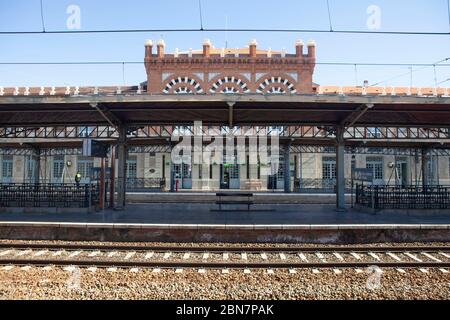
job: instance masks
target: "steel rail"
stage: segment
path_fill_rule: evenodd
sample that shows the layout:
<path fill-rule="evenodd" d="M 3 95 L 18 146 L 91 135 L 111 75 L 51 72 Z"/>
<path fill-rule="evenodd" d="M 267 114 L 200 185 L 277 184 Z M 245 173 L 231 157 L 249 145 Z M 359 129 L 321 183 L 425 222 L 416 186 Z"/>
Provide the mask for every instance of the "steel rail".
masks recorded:
<path fill-rule="evenodd" d="M 292 246 L 268 247 L 222 246 L 174 246 L 116 245 L 70 244 L 40 243 L 0 243 L 0 249 L 42 249 L 55 250 L 79 250 L 116 251 L 153 251 L 190 252 L 389 252 L 404 252 L 435 251 L 450 251 L 450 246 L 381 246 L 377 247 L 363 246 L 322 246 L 314 247 Z"/>
<path fill-rule="evenodd" d="M 261 268 L 286 269 L 297 268 L 301 269 L 308 268 L 361 268 L 373 266 L 381 268 L 418 268 L 422 267 L 435 268 L 450 268 L 450 262 L 231 262 L 209 262 L 199 261 L 195 262 L 175 261 L 128 261 L 106 260 L 91 260 L 87 259 L 83 260 L 35 259 L 0 259 L 0 265 L 48 266 L 49 265 L 59 266 L 100 267 L 117 267 L 130 268 L 134 267 L 149 268 L 205 268 L 209 269 L 226 268 L 246 268 L 250 269 Z"/>

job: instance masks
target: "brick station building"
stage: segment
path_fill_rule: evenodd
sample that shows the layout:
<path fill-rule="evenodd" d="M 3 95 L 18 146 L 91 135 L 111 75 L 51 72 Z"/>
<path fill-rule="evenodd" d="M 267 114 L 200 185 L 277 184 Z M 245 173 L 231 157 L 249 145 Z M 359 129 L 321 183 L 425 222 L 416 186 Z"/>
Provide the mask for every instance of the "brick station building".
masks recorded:
<path fill-rule="evenodd" d="M 269 93 L 277 94 L 313 93 L 315 89 L 313 85 L 312 78 L 315 65 L 315 42 L 309 42 L 307 46 L 307 53 L 303 54 L 304 44 L 299 40 L 295 45 L 295 54 L 268 50 L 258 50 L 256 40 L 251 41 L 248 48 L 232 49 L 214 49 L 209 40 L 205 40 L 202 50 L 190 50 L 186 52 L 176 52 L 172 54 L 167 54 L 163 51 L 165 46 L 163 41 L 159 41 L 156 47 L 156 53 L 153 52 L 153 42 L 147 41 L 145 48 L 145 63 L 147 75 L 147 93 L 164 94 L 171 94 L 181 93 L 198 94 L 233 93 L 243 94 L 248 93 Z"/>
<path fill-rule="evenodd" d="M 319 86 L 313 82 L 316 52 L 315 42 L 309 41 L 306 46 L 300 41 L 295 42 L 295 53 L 259 49 L 255 40 L 251 41 L 247 47 L 234 49 L 225 48 L 215 49 L 209 40 L 205 40 L 202 49 L 170 53 L 165 53 L 165 43 L 161 40 L 154 46 L 152 41 L 145 42 L 145 67 L 147 75 L 147 85 L 138 89 L 154 95 L 169 94 L 202 95 L 227 94 L 279 94 L 284 95 L 307 94 L 369 94 L 428 95 L 437 94 L 434 88 L 400 88 Z M 166 190 L 171 184 L 171 168 L 175 172 L 175 176 L 178 180 L 180 189 L 204 190 L 233 189 L 258 190 L 267 190 L 269 186 L 267 175 L 261 175 L 260 165 L 228 163 L 224 164 L 199 165 L 185 164 L 172 166 L 169 152 L 130 153 L 126 165 L 126 175 L 128 180 L 157 178 L 164 179 Z M 99 159 L 72 155 L 49 156 L 41 159 L 39 169 L 34 165 L 34 156 L 4 155 L 0 158 L 0 182 L 34 181 L 38 169 L 40 180 L 54 182 L 72 182 L 76 172 L 80 172 L 83 178 L 81 182 L 89 182 L 90 168 L 99 166 Z M 375 183 L 384 184 L 395 179 L 404 184 L 413 183 L 414 177 L 420 177 L 420 159 L 416 156 L 379 154 L 345 154 L 345 178 L 350 178 L 351 167 L 365 167 L 374 169 Z M 301 153 L 291 152 L 289 161 L 292 190 L 295 180 L 302 181 L 304 186 L 315 186 L 332 185 L 336 175 L 336 158 L 333 150 L 328 153 Z M 17 88 L 0 88 L 0 95 L 45 95 L 92 94 L 92 92 L 113 90 L 118 94 L 134 88 L 60 88 Z M 450 183 L 449 171 L 450 163 L 448 156 L 438 158 L 433 156 L 429 164 L 433 184 L 438 179 L 441 184 Z M 280 166 L 275 178 L 275 183 L 270 186 L 282 190 L 284 186 L 284 159 L 280 159 Z M 397 168 L 396 175 L 392 179 L 393 167 Z M 68 160 L 72 163 L 70 167 L 65 166 Z"/>

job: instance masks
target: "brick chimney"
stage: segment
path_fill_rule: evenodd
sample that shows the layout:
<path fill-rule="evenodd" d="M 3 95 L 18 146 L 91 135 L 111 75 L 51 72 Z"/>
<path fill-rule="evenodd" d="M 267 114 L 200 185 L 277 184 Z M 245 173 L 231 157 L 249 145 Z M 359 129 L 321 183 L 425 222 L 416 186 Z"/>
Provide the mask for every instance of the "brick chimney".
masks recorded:
<path fill-rule="evenodd" d="M 211 57 L 210 56 L 210 53 L 211 43 L 209 39 L 205 39 L 203 43 L 203 56 L 207 58 Z"/>
<path fill-rule="evenodd" d="M 251 40 L 251 41 L 249 45 L 249 56 L 252 58 L 256 58 L 256 50 L 257 44 L 256 39 L 255 39 Z"/>
<path fill-rule="evenodd" d="M 316 47 L 316 45 L 314 41 L 313 40 L 309 40 L 311 41 L 308 41 L 307 45 L 308 49 L 308 58 L 312 58 L 315 59 L 316 51 L 315 53 Z"/>
<path fill-rule="evenodd" d="M 152 52 L 153 44 L 152 40 L 147 40 L 145 43 L 145 55 L 146 57 L 150 57 L 152 56 Z"/>
<path fill-rule="evenodd" d="M 165 45 L 164 40 L 160 39 L 157 44 L 157 54 L 158 58 L 164 58 L 164 49 Z"/>
<path fill-rule="evenodd" d="M 303 53 L 303 49 L 304 43 L 303 45 L 302 39 L 301 41 L 300 39 L 296 41 L 295 44 L 296 53 L 296 57 L 302 57 Z"/>

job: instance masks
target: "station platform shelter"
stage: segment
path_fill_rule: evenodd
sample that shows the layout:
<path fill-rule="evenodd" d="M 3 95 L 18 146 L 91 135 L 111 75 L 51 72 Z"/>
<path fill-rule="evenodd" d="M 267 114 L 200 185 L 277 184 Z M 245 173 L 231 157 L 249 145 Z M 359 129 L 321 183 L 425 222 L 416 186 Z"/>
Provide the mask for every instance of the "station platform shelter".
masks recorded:
<path fill-rule="evenodd" d="M 37 206 L 40 195 L 44 196 L 46 206 L 83 206 L 95 199 L 100 199 L 101 207 L 125 208 L 127 193 L 154 192 L 206 192 L 235 191 L 301 193 L 334 193 L 336 210 L 347 210 L 346 195 L 351 188 L 351 171 L 364 168 L 372 172 L 372 189 L 361 189 L 360 198 L 367 200 L 375 193 L 391 204 L 411 203 L 424 209 L 431 203 L 438 203 L 443 210 L 449 209 L 450 125 L 450 88 L 374 87 L 365 83 L 360 86 L 326 86 L 313 83 L 316 44 L 310 41 L 306 46 L 300 41 L 295 42 L 295 53 L 258 49 L 256 41 L 251 41 L 248 47 L 239 49 L 216 49 L 206 39 L 201 49 L 166 54 L 164 41 L 157 42 L 155 53 L 152 41 L 146 41 L 144 64 L 148 80 L 135 86 L 97 87 L 26 87 L 0 88 L 0 152 L 2 196 L 2 206 L 18 205 Z M 105 152 L 98 158 L 91 150 L 94 144 L 101 145 Z M 210 152 L 207 161 L 199 161 L 196 153 Z M 81 175 L 82 190 L 74 182 L 76 173 Z M 73 198 L 60 201 L 56 198 L 68 193 Z M 173 160 L 174 153 L 182 158 L 181 162 Z M 225 141 L 222 149 L 218 148 L 218 140 Z M 233 141 L 235 146 L 228 148 L 226 141 Z M 408 199 L 401 198 L 400 194 L 408 194 Z M 387 194 L 397 195 L 392 201 Z"/>

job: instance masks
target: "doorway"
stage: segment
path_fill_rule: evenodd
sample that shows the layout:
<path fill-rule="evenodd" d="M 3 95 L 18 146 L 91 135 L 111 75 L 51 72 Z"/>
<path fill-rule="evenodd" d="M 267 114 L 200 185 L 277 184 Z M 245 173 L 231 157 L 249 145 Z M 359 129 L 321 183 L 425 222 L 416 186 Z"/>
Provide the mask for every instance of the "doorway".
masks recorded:
<path fill-rule="evenodd" d="M 407 185 L 408 183 L 408 177 L 407 162 L 403 160 L 397 160 L 396 163 L 397 176 L 396 177 L 396 184 L 401 186 L 403 187 Z"/>
<path fill-rule="evenodd" d="M 192 189 L 192 173 L 191 164 L 181 163 L 183 164 L 175 164 L 173 165 L 174 175 L 175 179 L 179 181 L 179 188 L 184 189 Z"/>
<path fill-rule="evenodd" d="M 240 189 L 240 174 L 239 165 L 237 164 L 229 164 L 225 163 L 220 165 L 220 178 L 221 176 L 220 187 L 222 189 Z"/>

